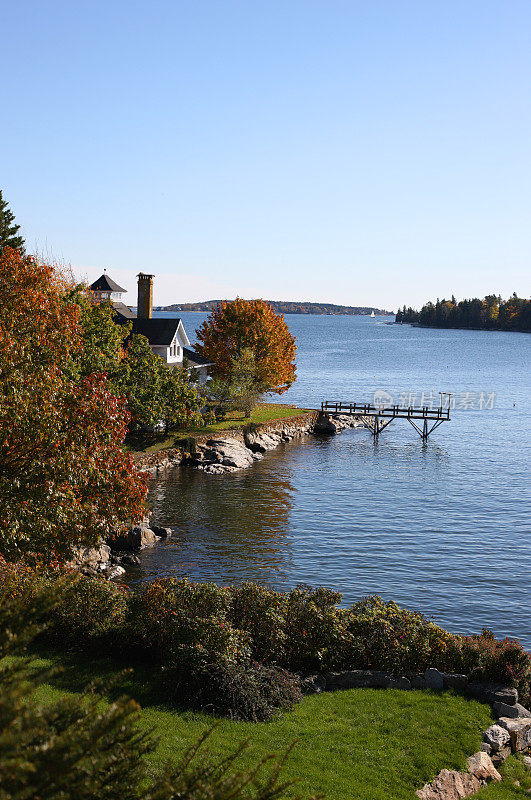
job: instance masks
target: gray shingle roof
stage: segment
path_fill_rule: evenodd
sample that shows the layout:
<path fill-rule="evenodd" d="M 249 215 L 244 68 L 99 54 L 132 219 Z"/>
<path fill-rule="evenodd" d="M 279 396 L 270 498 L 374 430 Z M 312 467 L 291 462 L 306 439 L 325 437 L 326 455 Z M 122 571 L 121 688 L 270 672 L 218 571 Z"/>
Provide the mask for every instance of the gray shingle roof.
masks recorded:
<path fill-rule="evenodd" d="M 127 290 L 121 287 L 114 281 L 104 272 L 90 287 L 91 290 L 96 291 L 126 292 Z"/>
<path fill-rule="evenodd" d="M 158 346 L 169 346 L 173 339 L 181 321 L 180 318 L 150 318 L 136 318 L 132 320 L 132 334 L 140 334 L 146 337 L 151 345 Z M 122 322 L 118 317 L 117 322 Z M 130 320 L 123 319 L 123 322 Z"/>
<path fill-rule="evenodd" d="M 213 363 L 203 356 L 188 348 L 183 347 L 183 357 L 196 366 L 209 366 L 213 364 Z"/>
<path fill-rule="evenodd" d="M 123 303 L 121 301 L 112 303 L 114 309 L 117 314 L 127 320 L 131 320 L 136 318 L 136 313 Z"/>

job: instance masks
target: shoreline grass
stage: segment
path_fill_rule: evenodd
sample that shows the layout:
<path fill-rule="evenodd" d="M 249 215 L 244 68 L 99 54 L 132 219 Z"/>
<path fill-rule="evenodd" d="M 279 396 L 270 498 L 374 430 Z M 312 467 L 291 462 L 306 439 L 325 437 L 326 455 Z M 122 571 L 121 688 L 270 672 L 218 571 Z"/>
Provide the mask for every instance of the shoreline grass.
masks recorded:
<path fill-rule="evenodd" d="M 177 447 L 179 440 L 192 438 L 220 432 L 236 431 L 249 424 L 264 424 L 298 417 L 312 412 L 314 409 L 299 408 L 295 406 L 271 403 L 261 403 L 254 408 L 250 418 L 244 417 L 243 413 L 235 413 L 232 417 L 211 425 L 198 428 L 184 428 L 175 430 L 166 435 L 155 436 L 129 437 L 125 444 L 125 448 L 131 452 L 134 457 L 138 457 Z"/>

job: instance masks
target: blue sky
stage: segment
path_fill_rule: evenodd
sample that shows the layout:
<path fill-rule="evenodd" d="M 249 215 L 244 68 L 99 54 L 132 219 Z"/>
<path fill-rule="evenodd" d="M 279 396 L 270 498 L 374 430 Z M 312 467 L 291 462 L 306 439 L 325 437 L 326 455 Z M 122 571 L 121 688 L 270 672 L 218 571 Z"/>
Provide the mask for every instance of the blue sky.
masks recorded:
<path fill-rule="evenodd" d="M 529 295 L 531 227 L 531 1 L 371 0 L 267 0 L 162 2 L 2 0 L 3 94 L 0 131 L 1 187 L 24 232 L 29 247 L 72 265 L 77 274 L 93 280 L 105 268 L 134 294 L 136 271 L 156 273 L 156 304 L 236 296 L 336 302 L 392 308 L 454 293 L 459 297 L 490 293 Z"/>

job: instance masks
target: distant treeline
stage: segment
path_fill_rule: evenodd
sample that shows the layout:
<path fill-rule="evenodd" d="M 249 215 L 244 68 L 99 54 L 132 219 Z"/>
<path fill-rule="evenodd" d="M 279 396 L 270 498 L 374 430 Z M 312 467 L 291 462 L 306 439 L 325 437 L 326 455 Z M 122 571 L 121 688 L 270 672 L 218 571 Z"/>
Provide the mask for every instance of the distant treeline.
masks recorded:
<path fill-rule="evenodd" d="M 477 298 L 464 300 L 457 302 L 454 296 L 449 300 L 439 300 L 435 303 L 429 302 L 419 311 L 405 307 L 397 312 L 396 323 L 416 323 L 422 326 L 444 328 L 469 328 L 473 329 L 531 331 L 531 300 L 520 298 L 515 293 L 507 300 L 502 300 L 501 296 L 489 295 L 482 300 Z"/>
<path fill-rule="evenodd" d="M 266 301 L 271 305 L 275 312 L 285 314 L 322 314 L 345 315 L 370 315 L 373 311 L 375 315 L 392 315 L 393 312 L 371 307 L 356 307 L 337 305 L 326 303 L 298 302 L 279 301 Z M 193 303 L 175 304 L 159 309 L 165 311 L 192 311 L 209 312 L 223 301 L 217 300 L 208 301 Z"/>

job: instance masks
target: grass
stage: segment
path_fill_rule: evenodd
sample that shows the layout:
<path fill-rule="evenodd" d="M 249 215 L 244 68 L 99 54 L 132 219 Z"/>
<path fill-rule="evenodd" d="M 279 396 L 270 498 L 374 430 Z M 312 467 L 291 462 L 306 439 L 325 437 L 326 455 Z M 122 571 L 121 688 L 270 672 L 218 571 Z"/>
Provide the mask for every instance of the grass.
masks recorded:
<path fill-rule="evenodd" d="M 222 421 L 211 425 L 199 428 L 180 429 L 173 431 L 169 435 L 159 436 L 130 437 L 125 446 L 135 455 L 139 456 L 178 446 L 179 440 L 221 431 L 234 430 L 251 423 L 261 424 L 300 416 L 311 411 L 311 409 L 303 409 L 288 405 L 261 403 L 253 409 L 250 419 L 245 417 L 243 413 L 235 412 Z"/>
<path fill-rule="evenodd" d="M 131 674 L 119 677 L 110 697 L 126 692 L 140 701 L 143 707 L 140 724 L 144 729 L 154 728 L 159 742 L 149 760 L 158 765 L 176 758 L 208 728 L 218 722 L 207 744 L 212 757 L 231 753 L 241 741 L 251 738 L 250 745 L 239 761 L 240 768 L 250 767 L 265 755 L 283 752 L 293 741 L 298 741 L 283 772 L 285 779 L 300 779 L 291 796 L 321 794 L 332 800 L 412 800 L 415 790 L 431 779 L 443 768 L 464 768 L 466 757 L 479 749 L 482 731 L 492 722 L 489 707 L 450 693 L 434 694 L 430 692 L 362 689 L 306 697 L 292 712 L 284 713 L 269 723 L 251 723 L 231 721 L 168 706 L 152 690 L 149 670 L 137 669 Z M 67 693 L 78 692 L 87 683 L 98 676 L 108 686 L 112 675 L 116 679 L 115 669 L 110 662 L 82 660 L 78 657 L 40 651 L 39 661 L 44 666 L 60 666 L 64 671 L 38 690 L 38 700 L 49 702 Z M 487 787 L 480 796 L 486 800 L 516 800 L 526 796 L 525 767 L 512 757 L 504 768 L 507 776 L 522 781 L 520 790 L 508 782 Z"/>

